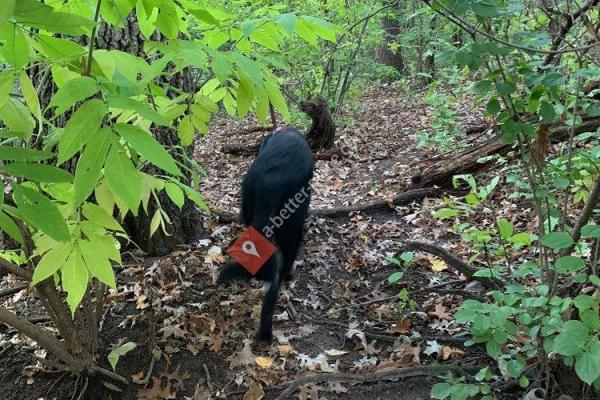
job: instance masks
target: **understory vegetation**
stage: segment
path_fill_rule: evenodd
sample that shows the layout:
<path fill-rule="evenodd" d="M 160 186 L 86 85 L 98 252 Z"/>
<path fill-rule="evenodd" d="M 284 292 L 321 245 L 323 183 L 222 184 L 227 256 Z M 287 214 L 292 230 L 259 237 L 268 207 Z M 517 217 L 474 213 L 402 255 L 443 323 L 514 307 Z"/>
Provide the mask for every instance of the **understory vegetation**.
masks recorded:
<path fill-rule="evenodd" d="M 437 399 L 600 399 L 600 1 L 542 0 L 537 2 L 488 0 L 315 1 L 1 0 L 0 5 L 0 339 L 0 388 L 9 398 L 254 399 L 430 398 Z M 240 181 L 266 133 L 288 124 L 305 133 L 316 160 L 310 216 L 296 278 L 281 295 L 285 300 L 275 316 L 275 344 L 265 349 L 252 347 L 258 288 L 231 293 L 215 285 L 218 270 L 226 261 L 226 249 L 241 229 L 237 220 Z"/>

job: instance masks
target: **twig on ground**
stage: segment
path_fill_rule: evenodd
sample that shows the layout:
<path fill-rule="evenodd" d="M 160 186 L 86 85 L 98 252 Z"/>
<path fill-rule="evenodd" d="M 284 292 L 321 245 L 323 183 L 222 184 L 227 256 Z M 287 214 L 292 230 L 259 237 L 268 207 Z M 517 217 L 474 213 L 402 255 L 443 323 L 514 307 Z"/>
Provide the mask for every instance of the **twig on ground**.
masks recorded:
<path fill-rule="evenodd" d="M 23 285 L 18 285 L 11 288 L 1 289 L 0 292 L 0 298 L 14 294 L 19 292 L 25 289 L 30 286 L 27 284 L 21 284 Z"/>
<path fill-rule="evenodd" d="M 385 371 L 362 374 L 354 373 L 324 373 L 309 375 L 283 384 L 280 386 L 287 386 L 275 400 L 282 400 L 291 398 L 293 393 L 298 389 L 303 386 L 310 383 L 349 381 L 355 381 L 364 383 L 391 380 L 403 379 L 420 376 L 435 376 L 444 374 L 450 371 L 456 371 L 459 366 L 458 364 L 450 364 L 446 365 L 434 364 Z"/>
<path fill-rule="evenodd" d="M 404 242 L 402 246 L 402 250 L 422 251 L 436 256 L 442 259 L 447 265 L 465 276 L 470 280 L 475 280 L 479 281 L 488 288 L 499 288 L 503 286 L 502 282 L 496 278 L 478 277 L 473 275 L 479 270 L 469 265 L 460 259 L 456 255 L 441 247 L 431 244 L 420 242 Z"/>

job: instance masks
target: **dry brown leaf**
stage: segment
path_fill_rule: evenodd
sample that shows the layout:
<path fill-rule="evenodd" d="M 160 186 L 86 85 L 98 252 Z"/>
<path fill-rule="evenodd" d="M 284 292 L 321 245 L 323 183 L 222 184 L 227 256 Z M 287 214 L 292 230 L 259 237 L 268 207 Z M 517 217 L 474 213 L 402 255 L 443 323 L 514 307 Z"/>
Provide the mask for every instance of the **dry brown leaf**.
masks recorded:
<path fill-rule="evenodd" d="M 243 397 L 243 400 L 259 400 L 263 398 L 265 394 L 263 390 L 261 385 L 253 381 L 250 381 L 249 386 L 249 388 L 246 392 Z"/>
<path fill-rule="evenodd" d="M 431 316 L 435 316 L 443 320 L 449 321 L 453 320 L 453 316 L 449 314 L 447 309 L 444 305 L 440 304 L 436 304 L 434 310 L 429 312 L 430 317 Z"/>
<path fill-rule="evenodd" d="M 254 363 L 256 358 L 251 349 L 251 345 L 252 341 L 248 339 L 243 340 L 244 345 L 241 351 L 235 353 L 231 356 L 228 359 L 230 363 L 230 367 L 233 368 L 241 366 L 246 366 Z"/>
<path fill-rule="evenodd" d="M 143 384 L 144 370 L 141 370 L 139 373 L 131 375 L 132 381 L 133 383 L 138 384 Z"/>
<path fill-rule="evenodd" d="M 407 318 L 405 318 L 394 324 L 393 323 L 391 327 L 389 330 L 390 333 L 399 333 L 403 334 L 411 332 L 411 320 Z"/>
<path fill-rule="evenodd" d="M 137 395 L 139 400 L 148 400 L 171 399 L 176 399 L 176 393 L 172 392 L 170 383 L 163 387 L 159 378 L 153 378 L 153 384 L 151 388 L 143 388 L 138 390 Z"/>
<path fill-rule="evenodd" d="M 460 350 L 461 349 L 452 348 L 448 346 L 443 346 L 442 351 L 442 355 L 444 360 L 447 360 L 451 358 L 456 358 L 461 356 L 465 354 L 464 351 Z"/>

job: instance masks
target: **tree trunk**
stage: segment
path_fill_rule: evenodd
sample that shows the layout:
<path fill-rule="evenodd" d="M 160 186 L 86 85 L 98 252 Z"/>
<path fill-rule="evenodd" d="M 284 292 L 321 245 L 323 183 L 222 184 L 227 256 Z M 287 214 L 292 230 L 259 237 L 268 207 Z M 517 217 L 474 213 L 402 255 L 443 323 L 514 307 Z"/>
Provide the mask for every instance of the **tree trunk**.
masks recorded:
<path fill-rule="evenodd" d="M 136 218 L 129 214 L 124 221 L 124 227 L 131 238 L 143 251 L 155 255 L 164 255 L 174 248 L 178 244 L 189 242 L 198 238 L 201 233 L 200 212 L 191 202 L 187 201 L 181 211 L 169 200 L 167 195 L 161 192 L 159 199 L 163 208 L 171 220 L 172 224 L 168 229 L 168 234 L 164 234 L 161 229 L 157 230 L 153 236 L 149 236 L 151 219 L 157 207 L 152 198 L 148 208 L 148 215 L 142 209 Z M 145 40 L 141 33 L 134 13 L 125 19 L 123 28 L 116 28 L 103 23 L 98 27 L 96 49 L 119 50 L 147 59 L 144 49 Z M 57 89 L 51 78 L 40 70 L 34 70 L 31 78 L 38 89 L 42 110 L 46 108 Z M 182 90 L 187 93 L 193 93 L 195 88 L 190 69 L 185 70 L 164 78 L 168 84 Z M 157 140 L 167 148 L 178 143 L 177 137 L 174 130 L 161 127 L 152 130 Z M 68 112 L 55 121 L 58 127 L 63 127 L 70 115 Z M 188 156 L 193 157 L 193 146 L 189 146 L 186 150 Z M 152 39 L 157 41 L 161 40 L 160 34 L 155 33 Z M 143 171 L 150 174 L 157 172 L 150 167 Z M 45 118 L 52 118 L 52 111 L 49 111 Z M 82 38 L 82 44 L 87 46 L 86 38 Z"/>
<path fill-rule="evenodd" d="M 375 48 L 375 61 L 381 64 L 393 67 L 397 71 L 400 73 L 404 73 L 404 62 L 402 53 L 400 47 L 398 47 L 394 50 L 392 50 L 390 45 L 395 43 L 398 36 L 401 32 L 397 16 L 403 3 L 399 2 L 397 8 L 393 8 L 391 12 L 382 18 L 381 22 L 381 26 L 384 32 L 384 41 Z"/>
<path fill-rule="evenodd" d="M 306 135 L 307 140 L 312 151 L 314 153 L 333 147 L 335 138 L 336 127 L 329 110 L 327 103 L 324 99 L 318 98 L 313 101 L 302 101 L 299 105 L 300 110 L 307 114 L 312 120 L 312 125 Z"/>

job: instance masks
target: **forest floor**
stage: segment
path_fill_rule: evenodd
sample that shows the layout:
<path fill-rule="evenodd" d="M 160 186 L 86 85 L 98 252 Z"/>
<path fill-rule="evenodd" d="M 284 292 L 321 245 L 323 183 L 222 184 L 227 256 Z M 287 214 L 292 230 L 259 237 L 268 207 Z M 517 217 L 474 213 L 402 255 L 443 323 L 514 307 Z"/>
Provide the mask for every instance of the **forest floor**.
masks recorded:
<path fill-rule="evenodd" d="M 431 218 L 431 212 L 443 205 L 443 199 L 427 199 L 391 210 L 354 214 L 337 218 L 309 217 L 295 280 L 282 289 L 274 323 L 275 340 L 271 346 L 259 347 L 253 343 L 261 302 L 261 289 L 257 283 L 218 289 L 214 283 L 221 265 L 227 260 L 226 247 L 242 231 L 241 225 L 212 218 L 205 220 L 206 236 L 197 242 L 182 246 L 167 257 L 152 259 L 129 252 L 118 275 L 119 289 L 108 297 L 101 337 L 107 350 L 130 340 L 138 346 L 120 359 L 115 371 L 134 382 L 115 391 L 114 383 L 91 380 L 83 398 L 88 399 L 276 399 L 332 399 L 407 400 L 429 399 L 429 391 L 436 379 L 417 372 L 407 379 L 362 383 L 331 380 L 338 373 L 369 373 L 390 371 L 422 365 L 462 363 L 490 364 L 482 347 L 464 347 L 464 331 L 452 316 L 464 299 L 479 296 L 484 288 L 468 282 L 437 258 L 419 253 L 401 281 L 391 284 L 387 279 L 398 268 L 385 257 L 399 255 L 402 241 L 413 239 L 436 243 L 467 259 L 471 255 L 447 222 Z M 325 208 L 390 198 L 409 186 L 410 178 L 435 157 L 452 158 L 452 152 L 417 146 L 419 132 L 430 129 L 432 112 L 419 95 L 409 98 L 403 93 L 386 87 L 362 96 L 349 112 L 352 124 L 338 132 L 337 145 L 349 148 L 349 155 L 339 160 L 316 162 L 311 208 Z M 75 399 L 81 392 L 82 381 L 46 369 L 33 358 L 47 356 L 32 343 L 5 327 L 0 327 L 0 390 L 2 399 Z M 212 135 L 199 139 L 195 158 L 209 172 L 200 189 L 216 210 L 237 212 L 241 179 L 253 157 L 238 157 L 221 153 L 222 144 L 233 141 L 256 142 L 262 133 L 230 135 L 254 123 L 224 119 L 213 122 Z M 518 216 L 526 211 L 508 201 L 509 188 L 500 188 L 491 201 L 509 214 L 516 227 L 525 231 L 532 222 Z M 27 307 L 15 311 L 26 317 L 40 317 L 41 309 L 29 291 L 25 290 L 0 300 L 13 310 L 18 303 Z M 456 101 L 463 129 L 484 123 L 480 112 L 467 100 Z M 290 394 L 282 393 L 292 380 L 319 373 L 323 378 Z M 491 224 L 486 215 L 473 215 L 469 223 L 483 228 Z M 410 296 L 405 303 L 396 297 L 403 287 Z M 156 362 L 151 362 L 154 344 L 158 349 Z M 100 363 L 108 367 L 106 353 L 101 355 Z"/>

